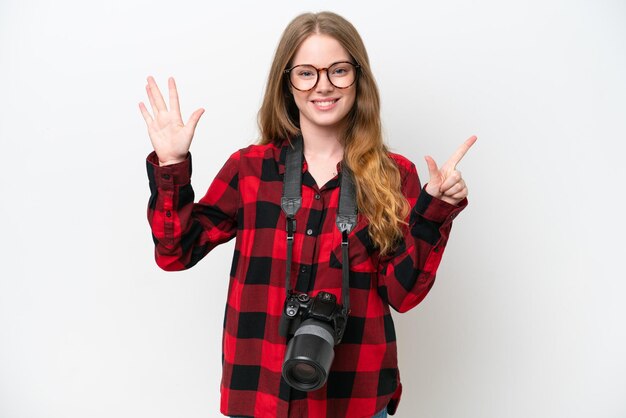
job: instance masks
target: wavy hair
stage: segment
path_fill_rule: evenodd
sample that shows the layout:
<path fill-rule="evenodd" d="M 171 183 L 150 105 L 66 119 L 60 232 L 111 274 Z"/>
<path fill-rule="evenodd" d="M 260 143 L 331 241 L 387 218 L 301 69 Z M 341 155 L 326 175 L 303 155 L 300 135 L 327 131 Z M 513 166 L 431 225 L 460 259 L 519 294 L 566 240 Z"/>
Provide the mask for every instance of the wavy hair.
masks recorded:
<path fill-rule="evenodd" d="M 313 34 L 322 34 L 330 36 L 337 40 L 360 66 L 356 87 L 356 97 L 355 104 L 346 117 L 346 121 L 341 140 L 344 145 L 344 162 L 353 170 L 357 193 L 357 204 L 359 212 L 369 220 L 369 236 L 382 255 L 389 253 L 396 247 L 409 212 L 409 205 L 401 190 L 401 177 L 398 168 L 389 155 L 389 151 L 383 142 L 380 115 L 380 101 L 378 89 L 371 71 L 367 52 L 360 36 L 352 24 L 337 14 L 330 12 L 302 14 L 293 19 L 284 31 L 278 45 L 270 71 L 263 102 L 258 114 L 258 121 L 261 134 L 260 144 L 280 143 L 301 133 L 299 123 L 299 112 L 289 88 L 288 79 L 283 75 L 302 42 Z"/>

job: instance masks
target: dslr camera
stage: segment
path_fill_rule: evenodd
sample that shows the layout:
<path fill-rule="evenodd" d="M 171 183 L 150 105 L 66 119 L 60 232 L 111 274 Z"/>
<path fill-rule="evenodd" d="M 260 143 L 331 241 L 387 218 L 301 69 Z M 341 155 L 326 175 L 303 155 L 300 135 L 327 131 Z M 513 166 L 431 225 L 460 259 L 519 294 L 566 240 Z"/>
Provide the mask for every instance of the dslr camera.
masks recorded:
<path fill-rule="evenodd" d="M 282 374 L 287 383 L 294 388 L 303 391 L 313 391 L 323 386 L 326 382 L 331 365 L 334 358 L 334 346 L 339 344 L 344 333 L 348 315 L 337 302 L 335 295 L 321 290 L 313 299 L 306 294 L 293 292 L 286 298 L 281 318 L 279 331 L 281 335 L 287 338 L 291 338 L 288 344 L 282 368 Z"/>

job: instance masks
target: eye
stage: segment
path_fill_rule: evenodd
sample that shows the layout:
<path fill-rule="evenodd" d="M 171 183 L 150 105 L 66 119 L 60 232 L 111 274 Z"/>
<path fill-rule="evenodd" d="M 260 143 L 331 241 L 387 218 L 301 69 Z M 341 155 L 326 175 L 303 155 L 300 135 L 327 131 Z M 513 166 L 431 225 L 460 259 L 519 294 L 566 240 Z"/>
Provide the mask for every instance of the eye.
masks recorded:
<path fill-rule="evenodd" d="M 311 79 L 316 77 L 317 73 L 315 69 L 307 66 L 302 66 L 300 67 L 296 67 L 295 71 L 295 75 L 299 78 L 304 79 Z"/>
<path fill-rule="evenodd" d="M 331 74 L 335 76 L 344 76 L 350 73 L 351 72 L 351 68 L 349 64 L 340 64 L 332 68 L 332 70 Z"/>

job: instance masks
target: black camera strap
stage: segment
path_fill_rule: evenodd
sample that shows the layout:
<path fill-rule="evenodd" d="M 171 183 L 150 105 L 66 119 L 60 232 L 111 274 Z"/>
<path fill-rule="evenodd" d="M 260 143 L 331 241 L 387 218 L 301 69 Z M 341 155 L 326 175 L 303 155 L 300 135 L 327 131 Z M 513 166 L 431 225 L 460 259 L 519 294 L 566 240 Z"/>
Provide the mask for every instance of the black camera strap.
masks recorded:
<path fill-rule="evenodd" d="M 294 234 L 296 227 L 295 216 L 301 206 L 302 171 L 303 151 L 303 140 L 301 134 L 291 141 L 291 145 L 288 149 L 286 157 L 283 190 L 281 201 L 281 207 L 286 216 L 287 240 L 286 269 L 286 292 L 288 298 L 292 293 L 290 276 L 291 270 Z M 340 195 L 336 224 L 342 235 L 342 310 L 346 316 L 349 311 L 349 255 L 348 234 L 355 228 L 357 221 L 356 190 L 351 170 L 344 164 L 341 172 Z"/>
<path fill-rule="evenodd" d="M 356 225 L 357 221 L 356 190 L 351 170 L 345 164 L 342 165 L 339 204 L 336 220 L 336 224 L 342 234 L 342 297 L 343 313 L 347 316 L 349 309 L 349 248 L 348 235 L 353 230 Z"/>
<path fill-rule="evenodd" d="M 285 172 L 283 186 L 283 194 L 281 200 L 281 207 L 286 216 L 287 242 L 286 267 L 286 291 L 288 297 L 291 293 L 291 281 L 290 276 L 292 260 L 294 234 L 296 226 L 295 216 L 301 206 L 301 195 L 303 148 L 303 141 L 300 135 L 295 140 L 291 141 L 291 147 L 288 148 L 285 164 Z"/>

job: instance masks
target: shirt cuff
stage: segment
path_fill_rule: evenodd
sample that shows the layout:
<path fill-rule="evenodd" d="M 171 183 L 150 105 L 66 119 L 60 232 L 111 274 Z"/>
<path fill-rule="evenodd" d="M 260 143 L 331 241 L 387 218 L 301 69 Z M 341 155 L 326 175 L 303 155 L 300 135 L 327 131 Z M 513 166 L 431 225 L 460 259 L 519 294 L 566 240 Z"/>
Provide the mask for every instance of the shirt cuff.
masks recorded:
<path fill-rule="evenodd" d="M 425 189 L 426 185 L 425 185 L 418 197 L 414 210 L 418 214 L 427 219 L 434 222 L 442 223 L 453 220 L 468 204 L 467 198 L 465 198 L 455 205 L 449 203 L 434 197 L 427 193 Z"/>
<path fill-rule="evenodd" d="M 191 157 L 190 153 L 187 154 L 187 158 L 182 162 L 165 166 L 159 166 L 158 157 L 154 151 L 147 156 L 146 163 L 149 179 L 160 188 L 167 189 L 171 188 L 174 186 L 182 186 L 190 183 L 192 170 Z"/>

